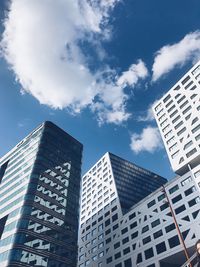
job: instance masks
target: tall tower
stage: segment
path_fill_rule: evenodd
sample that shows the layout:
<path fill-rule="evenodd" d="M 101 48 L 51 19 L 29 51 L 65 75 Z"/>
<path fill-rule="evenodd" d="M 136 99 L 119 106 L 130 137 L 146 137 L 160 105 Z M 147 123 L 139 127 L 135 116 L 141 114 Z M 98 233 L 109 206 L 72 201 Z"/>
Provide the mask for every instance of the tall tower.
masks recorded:
<path fill-rule="evenodd" d="M 200 160 L 200 61 L 192 67 L 156 104 L 153 109 L 156 120 L 169 158 L 173 169 L 177 174 L 181 175 L 198 164 Z"/>
<path fill-rule="evenodd" d="M 51 122 L 45 122 L 36 129 L 20 142 L 13 149 L 0 159 L 0 267 L 23 266 L 76 267 L 77 251 L 78 215 L 82 149 L 82 145 L 76 140 Z"/>
<path fill-rule="evenodd" d="M 123 216 L 130 210 L 132 206 L 161 186 L 162 184 L 166 183 L 166 179 L 159 176 L 132 163 L 110 153 L 106 153 L 82 178 L 82 194 L 80 214 L 79 242 L 79 251 L 78 266 L 81 267 L 87 266 L 100 267 L 107 266 L 108 262 L 113 266 L 107 259 L 108 253 L 112 253 L 113 249 L 112 246 L 117 238 L 120 231 L 121 226 L 120 222 L 123 220 Z"/>

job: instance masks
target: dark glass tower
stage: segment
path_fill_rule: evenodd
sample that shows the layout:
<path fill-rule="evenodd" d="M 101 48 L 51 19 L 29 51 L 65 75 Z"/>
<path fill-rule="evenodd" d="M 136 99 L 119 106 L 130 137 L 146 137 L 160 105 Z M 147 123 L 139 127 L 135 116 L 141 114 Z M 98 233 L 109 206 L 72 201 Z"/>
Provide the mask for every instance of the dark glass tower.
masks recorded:
<path fill-rule="evenodd" d="M 0 249 L 0 267 L 23 266 L 29 266 L 68 267 L 75 267 L 77 259 L 77 242 L 79 199 L 82 150 L 82 145 L 76 140 L 51 122 L 45 122 L 24 139 L 0 160 Z"/>
<path fill-rule="evenodd" d="M 115 155 L 111 153 L 109 153 L 113 173 L 121 206 L 122 212 L 125 213 L 135 204 L 150 194 L 166 182 L 166 179 L 148 170 L 138 166 Z"/>

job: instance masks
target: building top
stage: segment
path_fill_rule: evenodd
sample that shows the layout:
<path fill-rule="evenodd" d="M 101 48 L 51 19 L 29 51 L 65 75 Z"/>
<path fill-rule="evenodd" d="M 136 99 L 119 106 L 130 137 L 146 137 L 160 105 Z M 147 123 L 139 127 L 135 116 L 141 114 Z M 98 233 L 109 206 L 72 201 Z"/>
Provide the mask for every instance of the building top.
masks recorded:
<path fill-rule="evenodd" d="M 57 131 L 66 135 L 70 137 L 69 138 L 78 144 L 82 147 L 83 145 L 77 140 L 62 129 L 52 122 L 50 121 L 45 121 L 37 127 L 30 133 L 25 137 L 10 150 L 10 151 L 0 158 L 0 166 L 5 160 L 5 159 L 17 149 L 21 146 L 24 145 L 25 142 L 31 140 L 29 139 L 34 138 L 35 134 L 39 132 L 37 131 L 43 131 L 44 128 L 52 128 Z"/>
<path fill-rule="evenodd" d="M 197 165 L 200 159 L 200 60 L 157 102 L 153 108 L 153 110 L 161 135 L 171 164 L 173 169 L 177 174 L 181 175 Z"/>

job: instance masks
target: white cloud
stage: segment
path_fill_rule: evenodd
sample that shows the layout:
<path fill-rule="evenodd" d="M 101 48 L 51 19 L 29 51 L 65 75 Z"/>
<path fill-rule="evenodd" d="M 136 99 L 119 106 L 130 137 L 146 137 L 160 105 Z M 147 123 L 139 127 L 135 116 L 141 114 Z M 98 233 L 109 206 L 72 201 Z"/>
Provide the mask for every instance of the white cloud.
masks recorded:
<path fill-rule="evenodd" d="M 167 73 L 173 69 L 175 67 L 179 65 L 184 65 L 187 61 L 192 60 L 197 61 L 200 57 L 200 31 L 195 31 L 195 32 L 187 34 L 181 41 L 172 45 L 167 45 L 161 48 L 156 54 L 153 65 L 152 69 L 153 73 L 153 77 L 152 80 L 154 81 L 158 80 L 161 76 Z"/>
<path fill-rule="evenodd" d="M 147 126 L 149 127 L 143 129 L 143 131 L 139 134 L 133 133 L 131 137 L 131 142 L 130 146 L 133 152 L 137 154 L 138 153 L 145 151 L 152 153 L 162 147 L 162 143 L 160 135 L 158 129 L 150 126 Z"/>
<path fill-rule="evenodd" d="M 119 124 L 129 118 L 130 114 L 126 112 L 126 104 L 128 97 L 124 90 L 126 86 L 134 87 L 139 79 L 146 77 L 147 70 L 143 62 L 140 60 L 120 76 L 116 72 L 105 65 L 94 73 L 89 68 L 89 57 L 84 51 L 80 44 L 83 40 L 95 48 L 100 60 L 105 58 L 105 52 L 102 47 L 101 40 L 111 38 L 111 29 L 108 23 L 111 11 L 120 0 L 96 0 L 92 1 L 86 0 L 81 1 L 77 0 L 11 0 L 8 14 L 4 22 L 5 29 L 1 43 L 1 47 L 2 53 L 16 77 L 16 79 L 22 86 L 21 92 L 31 93 L 41 104 L 47 105 L 55 109 L 61 109 L 66 108 L 73 113 L 80 112 L 83 108 L 88 107 L 97 114 L 100 123 L 109 122 Z"/>
<path fill-rule="evenodd" d="M 126 86 L 133 86 L 137 83 L 139 78 L 145 79 L 148 74 L 148 71 L 143 61 L 139 59 L 137 64 L 133 64 L 129 67 L 128 71 L 123 72 L 121 76 L 119 77 L 117 81 L 117 85 L 125 87 Z"/>

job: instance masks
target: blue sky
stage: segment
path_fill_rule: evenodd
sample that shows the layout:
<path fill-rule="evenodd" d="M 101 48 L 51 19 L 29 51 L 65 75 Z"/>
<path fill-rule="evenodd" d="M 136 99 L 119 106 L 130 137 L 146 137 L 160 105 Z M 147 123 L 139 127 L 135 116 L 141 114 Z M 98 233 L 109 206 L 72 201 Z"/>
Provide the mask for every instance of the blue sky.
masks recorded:
<path fill-rule="evenodd" d="M 150 111 L 152 104 L 171 88 L 181 77 L 200 57 L 200 21 L 199 17 L 200 4 L 198 0 L 189 1 L 183 0 L 172 1 L 116 0 L 83 1 L 73 0 L 2 0 L 0 4 L 1 34 L 0 83 L 0 123 L 1 127 L 0 136 L 0 157 L 4 154 L 39 124 L 47 119 L 52 121 L 83 143 L 84 147 L 83 168 L 83 173 L 97 161 L 105 152 L 109 151 L 168 178 L 175 176 L 172 171 L 155 122 Z"/>

